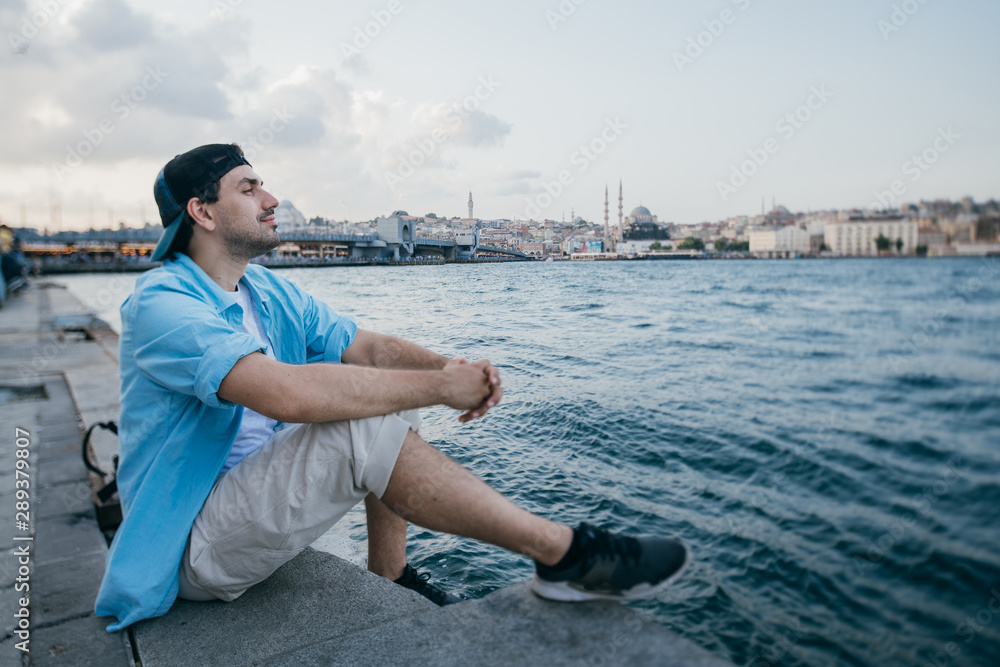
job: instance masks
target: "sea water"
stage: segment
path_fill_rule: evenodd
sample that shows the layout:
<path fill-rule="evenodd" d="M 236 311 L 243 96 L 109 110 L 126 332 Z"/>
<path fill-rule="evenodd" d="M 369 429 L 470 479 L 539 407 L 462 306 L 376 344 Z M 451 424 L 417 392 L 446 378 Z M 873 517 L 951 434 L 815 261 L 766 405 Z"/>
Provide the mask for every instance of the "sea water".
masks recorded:
<path fill-rule="evenodd" d="M 487 359 L 500 368 L 506 396 L 484 419 L 462 425 L 446 407 L 425 410 L 422 436 L 531 511 L 574 525 L 586 521 L 626 533 L 674 535 L 690 545 L 694 561 L 684 578 L 657 599 L 632 605 L 689 639 L 739 664 L 828 665 L 994 665 L 1000 654 L 1000 329 L 1000 258 L 745 261 L 551 262 L 401 267 L 286 269 L 280 272 L 365 328 L 402 336 L 450 356 Z M 450 590 L 475 598 L 532 576 L 528 560 L 497 548 L 412 527 L 408 559 Z M 75 276 L 61 279 L 117 326 L 115 309 L 131 288 L 133 276 Z M 344 530 L 356 540 L 364 540 L 363 513 L 346 518 Z"/>

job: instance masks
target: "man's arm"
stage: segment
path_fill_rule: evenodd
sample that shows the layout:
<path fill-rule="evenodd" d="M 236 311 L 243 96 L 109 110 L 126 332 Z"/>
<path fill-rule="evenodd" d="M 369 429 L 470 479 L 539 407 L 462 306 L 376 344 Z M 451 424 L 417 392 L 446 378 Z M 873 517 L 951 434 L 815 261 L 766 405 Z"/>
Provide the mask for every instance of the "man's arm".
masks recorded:
<path fill-rule="evenodd" d="M 449 359 L 414 343 L 397 337 L 370 331 L 359 328 L 352 343 L 343 353 L 341 358 L 343 363 L 387 369 L 438 370 L 443 370 Z"/>
<path fill-rule="evenodd" d="M 450 363 L 440 370 L 413 370 L 385 369 L 342 364 L 321 363 L 298 365 L 281 363 L 258 352 L 240 358 L 221 382 L 217 394 L 221 399 L 242 405 L 271 418 L 290 423 L 312 423 L 368 417 L 441 404 L 460 410 L 476 411 L 488 402 L 493 390 L 488 372 L 489 362 L 484 360 L 471 364 Z"/>
<path fill-rule="evenodd" d="M 467 363 L 464 359 L 451 360 L 428 349 L 403 339 L 358 328 L 353 342 L 344 352 L 341 358 L 344 363 L 386 369 L 443 370 L 451 365 Z M 489 379 L 491 390 L 489 394 L 481 403 L 460 416 L 459 421 L 466 422 L 484 415 L 501 400 L 503 394 L 499 372 L 495 367 L 488 365 L 484 371 Z"/>

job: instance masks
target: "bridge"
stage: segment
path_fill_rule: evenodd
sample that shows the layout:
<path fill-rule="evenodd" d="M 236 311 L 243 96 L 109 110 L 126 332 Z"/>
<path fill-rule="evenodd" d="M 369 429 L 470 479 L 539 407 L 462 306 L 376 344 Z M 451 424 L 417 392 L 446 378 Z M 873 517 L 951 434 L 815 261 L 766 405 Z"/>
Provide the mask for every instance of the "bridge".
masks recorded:
<path fill-rule="evenodd" d="M 262 258 L 262 262 L 286 265 L 352 262 L 419 261 L 435 260 L 444 262 L 511 259 L 526 260 L 532 258 L 521 252 L 479 244 L 478 230 L 460 232 L 454 240 L 417 237 L 409 228 L 401 226 L 397 232 L 394 228 L 399 218 L 380 219 L 380 231 L 387 230 L 385 234 L 345 234 L 296 230 L 282 232 L 280 245 Z M 44 271 L 65 265 L 90 264 L 96 271 L 101 264 L 134 265 L 137 270 L 148 266 L 150 257 L 163 230 L 151 226 L 144 229 L 126 228 L 115 230 L 66 231 L 53 234 L 21 233 L 22 245 L 29 268 L 38 258 Z"/>

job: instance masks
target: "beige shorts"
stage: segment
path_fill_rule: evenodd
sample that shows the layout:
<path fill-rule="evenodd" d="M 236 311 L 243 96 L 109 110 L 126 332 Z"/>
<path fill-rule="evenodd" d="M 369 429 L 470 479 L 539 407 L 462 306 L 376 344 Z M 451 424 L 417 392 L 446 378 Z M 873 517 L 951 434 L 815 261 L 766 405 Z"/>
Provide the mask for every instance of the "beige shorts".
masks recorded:
<path fill-rule="evenodd" d="M 372 418 L 315 424 L 297 424 L 279 431 L 265 445 L 241 461 L 218 480 L 195 521 L 181 562 L 179 598 L 198 601 L 217 599 L 232 601 L 266 578 L 322 535 L 370 492 L 380 497 L 384 494 L 407 430 L 420 428 L 420 414 L 415 410 Z"/>

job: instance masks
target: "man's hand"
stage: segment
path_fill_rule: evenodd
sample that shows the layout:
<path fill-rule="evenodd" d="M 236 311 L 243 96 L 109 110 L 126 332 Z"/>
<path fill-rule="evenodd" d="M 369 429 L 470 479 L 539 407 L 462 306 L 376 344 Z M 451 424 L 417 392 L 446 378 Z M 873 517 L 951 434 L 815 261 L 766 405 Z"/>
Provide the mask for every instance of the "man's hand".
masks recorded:
<path fill-rule="evenodd" d="M 481 402 L 458 417 L 460 422 L 464 423 L 483 416 L 493 407 L 499 403 L 504 393 L 502 388 L 498 369 L 490 365 L 487 360 L 482 360 L 471 365 L 472 367 L 481 368 L 487 382 L 489 392 Z M 445 371 L 468 364 L 467 360 L 463 358 L 448 360 L 445 366 Z"/>

